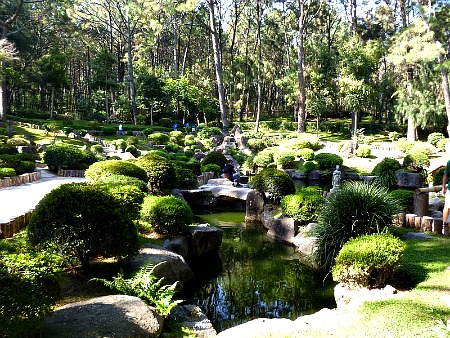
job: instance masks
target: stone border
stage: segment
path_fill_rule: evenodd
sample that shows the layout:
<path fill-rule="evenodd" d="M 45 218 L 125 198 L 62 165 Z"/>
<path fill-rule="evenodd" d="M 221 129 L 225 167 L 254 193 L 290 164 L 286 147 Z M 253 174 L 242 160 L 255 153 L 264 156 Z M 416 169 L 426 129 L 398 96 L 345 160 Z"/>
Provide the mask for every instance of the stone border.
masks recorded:
<path fill-rule="evenodd" d="M 41 172 L 37 171 L 30 173 L 26 173 L 21 175 L 10 177 L 6 177 L 0 180 L 0 189 L 3 188 L 7 188 L 13 186 L 18 186 L 22 184 L 28 183 L 39 180 L 41 177 Z"/>
<path fill-rule="evenodd" d="M 21 230 L 25 228 L 31 219 L 31 218 L 33 211 L 31 210 L 26 212 L 26 213 L 11 220 L 7 223 L 0 224 L 0 239 L 10 238 L 12 237 Z"/>
<path fill-rule="evenodd" d="M 85 171 L 83 170 L 69 170 L 59 169 L 57 175 L 63 177 L 85 177 Z"/>

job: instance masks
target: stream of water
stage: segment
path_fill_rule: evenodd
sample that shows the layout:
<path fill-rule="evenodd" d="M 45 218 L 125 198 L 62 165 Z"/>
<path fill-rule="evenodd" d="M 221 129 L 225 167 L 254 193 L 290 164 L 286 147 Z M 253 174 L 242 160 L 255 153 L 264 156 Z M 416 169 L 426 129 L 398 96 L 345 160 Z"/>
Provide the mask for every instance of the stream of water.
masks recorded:
<path fill-rule="evenodd" d="M 256 318 L 288 318 L 293 320 L 300 316 L 313 313 L 325 307 L 334 309 L 335 305 L 333 293 L 334 283 L 329 279 L 325 280 L 301 261 L 301 256 L 295 252 L 293 247 L 271 240 L 266 234 L 266 230 L 247 226 L 244 221 L 245 212 L 222 212 L 197 215 L 196 221 L 200 223 L 208 223 L 224 230 L 223 241 L 220 251 L 216 254 L 210 254 L 196 262 L 190 262 L 192 269 L 198 277 L 181 296 L 191 304 L 199 305 L 207 315 L 218 332 Z"/>

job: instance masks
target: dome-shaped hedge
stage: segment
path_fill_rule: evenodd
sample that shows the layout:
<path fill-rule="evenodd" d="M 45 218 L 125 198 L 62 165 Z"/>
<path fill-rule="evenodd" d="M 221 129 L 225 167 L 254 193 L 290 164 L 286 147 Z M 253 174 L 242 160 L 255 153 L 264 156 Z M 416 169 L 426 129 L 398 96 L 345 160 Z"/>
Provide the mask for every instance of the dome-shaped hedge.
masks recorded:
<path fill-rule="evenodd" d="M 268 168 L 261 171 L 261 172 L 254 176 L 251 182 L 254 189 L 262 191 L 269 195 L 269 200 L 273 203 L 280 203 L 282 198 L 287 195 L 295 193 L 295 186 L 293 181 L 291 177 L 286 173 L 284 171 L 273 168 Z"/>
<path fill-rule="evenodd" d="M 227 160 L 223 153 L 217 151 L 213 151 L 209 153 L 202 159 L 201 164 L 203 166 L 207 165 L 208 164 L 214 164 L 218 165 L 222 168 L 225 164 Z"/>
<path fill-rule="evenodd" d="M 105 161 L 97 162 L 93 164 L 86 170 L 85 175 L 88 182 L 95 182 L 99 180 L 103 177 L 114 175 L 122 175 L 127 176 L 134 177 L 145 182 L 148 182 L 147 174 L 145 170 L 139 166 L 131 162 L 119 160 L 109 160 Z"/>
<path fill-rule="evenodd" d="M 173 166 L 168 159 L 153 153 L 149 153 L 137 159 L 134 163 L 145 170 L 148 177 L 148 181 L 151 191 L 161 191 L 166 189 L 170 189 L 175 187 L 176 181 L 176 175 L 175 170 Z"/>

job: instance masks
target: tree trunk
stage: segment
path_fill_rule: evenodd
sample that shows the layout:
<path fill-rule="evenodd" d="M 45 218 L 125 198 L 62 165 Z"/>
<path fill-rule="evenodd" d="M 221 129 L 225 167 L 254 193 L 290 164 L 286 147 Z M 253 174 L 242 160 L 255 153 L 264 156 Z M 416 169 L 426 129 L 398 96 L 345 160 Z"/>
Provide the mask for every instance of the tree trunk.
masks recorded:
<path fill-rule="evenodd" d="M 6 85 L 0 76 L 0 122 L 6 120 L 5 116 L 6 112 L 5 113 L 6 97 Z M 3 62 L 0 62 L 0 71 L 3 67 Z"/>
<path fill-rule="evenodd" d="M 215 19 L 214 0 L 208 0 L 208 4 L 210 12 L 210 25 L 211 33 L 213 48 L 214 60 L 216 77 L 218 90 L 219 102 L 220 109 L 222 122 L 223 127 L 228 127 L 228 120 L 226 108 L 224 87 L 223 80 L 222 71 L 222 67 L 220 55 L 220 47 L 218 41 L 218 37 L 216 28 Z"/>
<path fill-rule="evenodd" d="M 443 63 L 442 57 L 439 57 L 441 75 L 442 83 L 442 88 L 444 96 L 446 113 L 447 115 L 447 121 L 448 123 L 447 128 L 447 132 L 450 137 L 450 92 L 448 76 L 448 72 L 446 68 L 442 65 Z"/>
<path fill-rule="evenodd" d="M 137 122 L 136 118 L 137 114 L 136 93 L 134 81 L 133 66 L 132 43 L 132 38 L 131 25 L 129 16 L 126 18 L 128 19 L 127 26 L 127 43 L 128 65 L 129 81 L 130 91 L 130 95 L 132 107 L 132 123 L 136 125 L 138 123 Z"/>
<path fill-rule="evenodd" d="M 55 93 L 55 89 L 52 85 L 51 92 L 51 100 L 50 115 L 50 119 L 54 118 L 53 117 L 54 109 L 54 101 Z"/>
<path fill-rule="evenodd" d="M 257 112 L 254 131 L 255 133 L 258 132 L 261 113 L 261 66 L 262 62 L 261 43 L 261 11 L 260 0 L 257 0 L 257 25 L 258 23 L 257 32 L 257 44 L 258 52 L 257 75 Z"/>
<path fill-rule="evenodd" d="M 304 63 L 304 46 L 303 42 L 304 26 L 304 5 L 303 0 L 298 0 L 299 8 L 298 31 L 298 52 L 297 71 L 299 90 L 299 96 L 298 119 L 298 125 L 297 132 L 301 133 L 305 132 L 306 116 L 306 109 L 305 102 L 306 98 L 305 91 Z"/>

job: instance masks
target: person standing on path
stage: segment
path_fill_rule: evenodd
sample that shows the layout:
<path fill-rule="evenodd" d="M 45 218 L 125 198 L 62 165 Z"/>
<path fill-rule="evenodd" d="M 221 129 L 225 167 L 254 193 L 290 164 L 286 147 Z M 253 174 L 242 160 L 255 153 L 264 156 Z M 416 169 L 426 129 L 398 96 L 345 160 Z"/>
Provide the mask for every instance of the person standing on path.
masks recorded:
<path fill-rule="evenodd" d="M 442 184 L 443 188 L 442 189 L 442 193 L 443 193 L 445 197 L 445 201 L 443 211 L 443 226 L 446 227 L 448 223 L 448 219 L 450 206 L 450 194 L 448 177 L 450 172 L 450 160 L 449 160 L 446 165 L 445 167 Z"/>

